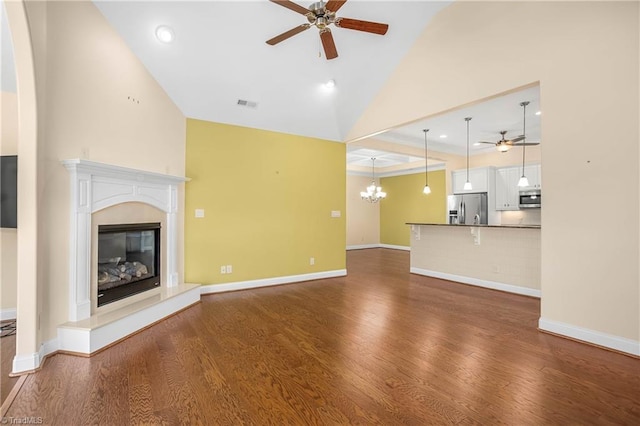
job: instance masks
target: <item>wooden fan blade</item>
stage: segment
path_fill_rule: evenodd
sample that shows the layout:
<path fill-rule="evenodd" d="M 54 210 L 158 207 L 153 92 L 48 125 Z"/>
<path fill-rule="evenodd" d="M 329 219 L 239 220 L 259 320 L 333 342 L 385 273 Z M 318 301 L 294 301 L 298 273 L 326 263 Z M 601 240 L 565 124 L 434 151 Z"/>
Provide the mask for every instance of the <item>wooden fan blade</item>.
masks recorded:
<path fill-rule="evenodd" d="M 513 146 L 535 146 L 540 144 L 540 142 L 527 142 L 523 143 L 514 143 Z"/>
<path fill-rule="evenodd" d="M 329 60 L 338 57 L 338 55 L 334 40 L 330 30 L 326 28 L 320 32 L 320 36 L 325 53 L 326 59 Z"/>
<path fill-rule="evenodd" d="M 290 30 L 283 33 L 265 42 L 270 45 L 274 45 L 283 41 L 309 28 L 312 25 L 308 24 L 303 24 Z"/>
<path fill-rule="evenodd" d="M 326 9 L 333 12 L 337 12 L 344 4 L 348 0 L 331 0 L 326 3 L 325 8 Z"/>
<path fill-rule="evenodd" d="M 511 139 L 509 141 L 513 143 L 523 140 L 526 137 L 522 135 L 519 136 Z"/>
<path fill-rule="evenodd" d="M 272 2 L 289 9 L 295 12 L 299 13 L 303 15 L 310 13 L 310 10 L 288 0 L 269 0 Z"/>
<path fill-rule="evenodd" d="M 382 35 L 386 34 L 389 25 L 380 23 L 359 20 L 347 18 L 336 18 L 335 25 L 341 28 L 343 28 L 367 32 Z"/>
<path fill-rule="evenodd" d="M 478 143 L 487 144 L 496 145 L 496 143 L 495 142 L 481 141 L 476 142 Z"/>

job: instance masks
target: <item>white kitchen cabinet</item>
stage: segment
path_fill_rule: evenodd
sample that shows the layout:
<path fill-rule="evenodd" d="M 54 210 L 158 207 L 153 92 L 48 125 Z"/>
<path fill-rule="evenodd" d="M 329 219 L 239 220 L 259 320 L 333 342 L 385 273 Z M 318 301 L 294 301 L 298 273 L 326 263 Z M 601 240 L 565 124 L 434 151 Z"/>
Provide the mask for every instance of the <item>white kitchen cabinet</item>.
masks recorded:
<path fill-rule="evenodd" d="M 469 180 L 472 185 L 472 190 L 464 190 L 464 185 L 467 179 L 467 170 L 465 169 L 457 170 L 452 172 L 452 188 L 454 194 L 472 193 L 479 192 L 489 192 L 490 175 L 493 173 L 493 169 L 489 167 L 479 168 L 469 169 Z"/>
<path fill-rule="evenodd" d="M 502 211 L 509 210 L 519 210 L 519 192 L 520 188 L 517 186 L 521 173 L 521 167 L 512 167 L 500 168 L 496 170 L 495 189 L 495 208 Z"/>
<path fill-rule="evenodd" d="M 533 165 L 525 165 L 525 175 L 529 182 L 529 186 L 522 189 L 541 189 L 541 164 L 537 164 Z"/>

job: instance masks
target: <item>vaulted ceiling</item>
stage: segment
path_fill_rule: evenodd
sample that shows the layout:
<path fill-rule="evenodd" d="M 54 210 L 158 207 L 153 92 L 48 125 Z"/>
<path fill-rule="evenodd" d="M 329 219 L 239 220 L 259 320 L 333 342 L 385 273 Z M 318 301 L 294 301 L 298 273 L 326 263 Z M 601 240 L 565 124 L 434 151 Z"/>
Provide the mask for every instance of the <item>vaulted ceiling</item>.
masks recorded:
<path fill-rule="evenodd" d="M 348 0 L 337 12 L 337 16 L 386 23 L 390 27 L 384 36 L 330 26 L 338 53 L 337 59 L 326 60 L 317 28 L 313 27 L 273 46 L 264 43 L 269 39 L 306 22 L 306 17 L 272 1 L 93 1 L 101 12 L 187 117 L 230 124 L 344 142 L 346 136 L 416 40 L 436 14 L 452 1 L 398 1 Z M 466 131 L 464 117 L 471 116 L 471 154 L 491 152 L 493 145 L 472 145 L 479 140 L 498 141 L 502 129 L 511 137 L 522 134 L 522 101 L 531 101 L 527 113 L 527 140 L 540 141 L 540 99 L 538 86 L 448 112 L 393 129 L 375 137 L 380 140 L 413 147 L 422 147 L 424 142 L 422 129 L 429 128 L 430 149 L 463 156 L 466 151 Z M 348 149 L 347 165 L 368 166 L 372 155 L 379 157 L 379 167 L 415 163 L 416 157 L 403 154 L 375 151 L 361 141 Z M 2 90 L 15 91 L 15 74 L 12 83 L 11 50 L 6 22 L 2 16 Z M 169 26 L 175 37 L 171 43 L 163 43 L 155 36 L 159 26 Z M 329 79 L 336 82 L 332 91 L 324 86 Z M 309 8 L 311 1 L 297 1 L 298 5 Z"/>
<path fill-rule="evenodd" d="M 385 36 L 330 26 L 340 56 L 331 60 L 325 59 L 317 28 L 313 27 L 274 46 L 264 43 L 269 39 L 308 21 L 304 16 L 273 2 L 266 1 L 148 1 L 134 2 L 98 1 L 94 2 L 108 20 L 187 117 L 338 141 L 343 141 L 348 132 L 414 42 L 435 14 L 450 3 L 446 1 L 347 1 L 338 11 L 337 16 L 384 23 L 390 26 Z M 172 43 L 161 43 L 154 34 L 160 25 L 170 26 L 176 36 Z M 332 79 L 337 83 L 333 91 L 324 90 L 323 84 Z M 238 106 L 238 100 L 253 102 L 256 107 Z M 308 7 L 312 2 L 299 0 L 298 5 Z"/>

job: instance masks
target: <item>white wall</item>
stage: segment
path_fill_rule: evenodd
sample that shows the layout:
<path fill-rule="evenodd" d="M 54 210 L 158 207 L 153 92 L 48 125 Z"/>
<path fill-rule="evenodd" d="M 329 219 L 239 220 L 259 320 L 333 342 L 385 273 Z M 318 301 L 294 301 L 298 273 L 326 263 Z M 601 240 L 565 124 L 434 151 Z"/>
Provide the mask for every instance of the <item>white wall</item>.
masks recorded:
<path fill-rule="evenodd" d="M 371 176 L 347 175 L 346 229 L 347 235 L 347 248 L 368 245 L 376 245 L 380 244 L 380 208 L 379 203 L 372 204 L 361 199 L 360 194 L 371 182 Z"/>
<path fill-rule="evenodd" d="M 17 282 L 17 229 L 7 228 L 0 228 L 0 313 L 5 314 L 10 314 L 17 306 L 16 286 Z M 17 100 L 17 93 L 4 92 L 0 92 L 0 155 L 17 155 L 18 151 L 17 143 L 18 133 Z"/>
<path fill-rule="evenodd" d="M 69 276 L 67 256 L 73 242 L 69 240 L 69 174 L 59 162 L 64 159 L 79 158 L 167 174 L 184 175 L 186 119 L 91 2 L 78 2 L 28 2 L 27 7 L 34 58 L 37 87 L 38 125 L 38 195 L 37 222 L 42 225 L 38 240 L 38 285 L 36 290 L 18 291 L 18 298 L 39 300 L 40 331 L 20 328 L 19 333 L 35 333 L 40 344 L 55 337 L 57 325 L 68 320 L 68 288 Z M 183 212 L 184 195 L 181 189 L 179 203 Z M 182 266 L 183 244 L 180 240 L 179 251 Z M 183 215 L 178 218 L 178 227 L 183 228 Z M 22 103 L 22 90 L 19 84 L 18 97 Z M 26 212 L 19 210 L 19 220 Z M 17 69 L 20 84 L 21 69 Z"/>
<path fill-rule="evenodd" d="M 543 114 L 541 155 L 545 204 L 542 220 L 541 266 L 542 318 L 566 325 L 573 330 L 581 329 L 634 342 L 640 342 L 640 278 L 638 269 L 640 225 L 639 85 L 639 2 L 456 2 L 436 16 L 350 133 L 349 139 L 354 139 L 448 109 L 539 81 Z M 598 199 L 586 209 L 576 210 L 586 200 Z M 607 141 L 616 141 L 614 150 Z"/>

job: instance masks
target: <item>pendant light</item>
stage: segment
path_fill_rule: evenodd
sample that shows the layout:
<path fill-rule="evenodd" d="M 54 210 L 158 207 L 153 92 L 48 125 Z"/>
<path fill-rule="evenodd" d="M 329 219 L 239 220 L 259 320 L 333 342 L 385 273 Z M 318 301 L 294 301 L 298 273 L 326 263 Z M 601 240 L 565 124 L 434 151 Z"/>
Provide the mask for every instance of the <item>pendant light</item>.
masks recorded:
<path fill-rule="evenodd" d="M 525 160 L 526 138 L 526 108 L 528 104 L 529 106 L 530 101 L 526 101 L 519 104 L 523 107 L 523 136 L 522 143 L 523 147 L 522 154 L 523 152 L 522 163 L 522 175 L 518 182 L 517 187 L 529 187 L 529 182 L 525 174 Z"/>
<path fill-rule="evenodd" d="M 423 130 L 425 137 L 425 186 L 423 190 L 424 195 L 425 194 L 430 194 L 431 190 L 428 184 L 428 150 L 427 133 L 430 129 L 423 129 Z"/>
<path fill-rule="evenodd" d="M 472 185 L 469 179 L 469 121 L 473 118 L 471 117 L 466 117 L 465 120 L 467 124 L 467 164 L 466 177 L 466 181 L 463 187 L 464 190 L 472 190 Z"/>
<path fill-rule="evenodd" d="M 376 203 L 381 200 L 385 198 L 387 194 L 383 192 L 381 186 L 376 186 L 375 181 L 375 162 L 376 158 L 371 158 L 372 162 L 372 180 L 371 185 L 368 186 L 365 191 L 360 192 L 361 197 L 362 199 L 371 203 Z"/>

